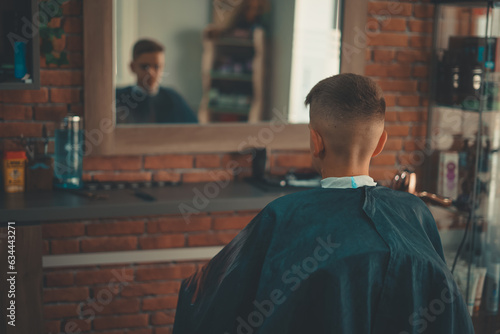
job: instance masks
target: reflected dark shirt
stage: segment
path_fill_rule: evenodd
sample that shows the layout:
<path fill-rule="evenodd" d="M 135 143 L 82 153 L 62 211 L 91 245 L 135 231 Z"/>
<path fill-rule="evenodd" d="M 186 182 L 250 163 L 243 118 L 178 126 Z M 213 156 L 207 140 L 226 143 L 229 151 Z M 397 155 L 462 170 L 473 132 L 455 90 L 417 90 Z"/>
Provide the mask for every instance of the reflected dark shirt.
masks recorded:
<path fill-rule="evenodd" d="M 156 95 L 149 95 L 143 90 L 135 85 L 123 88 L 116 89 L 116 124 L 123 124 L 146 123 L 198 123 L 198 118 L 180 95 L 172 89 L 161 87 Z"/>

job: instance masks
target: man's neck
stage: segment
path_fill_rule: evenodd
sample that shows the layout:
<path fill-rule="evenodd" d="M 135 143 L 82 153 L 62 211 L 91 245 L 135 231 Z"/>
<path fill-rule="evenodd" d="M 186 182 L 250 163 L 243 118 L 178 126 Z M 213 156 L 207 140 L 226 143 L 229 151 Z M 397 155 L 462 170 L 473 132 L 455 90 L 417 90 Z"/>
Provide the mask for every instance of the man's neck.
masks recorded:
<path fill-rule="evenodd" d="M 328 163 L 326 160 L 321 167 L 321 172 L 322 178 L 333 177 L 347 177 L 363 175 L 369 175 L 369 162 L 357 163 L 356 161 L 352 161 L 349 163 L 342 163 L 339 159 L 335 163 L 333 162 Z"/>

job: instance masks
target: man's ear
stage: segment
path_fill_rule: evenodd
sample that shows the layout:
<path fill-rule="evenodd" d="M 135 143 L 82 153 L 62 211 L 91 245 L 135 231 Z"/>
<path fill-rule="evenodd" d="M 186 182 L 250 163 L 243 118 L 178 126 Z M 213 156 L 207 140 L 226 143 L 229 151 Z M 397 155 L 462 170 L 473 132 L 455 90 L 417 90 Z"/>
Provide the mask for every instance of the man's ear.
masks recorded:
<path fill-rule="evenodd" d="M 378 155 L 382 152 L 385 145 L 387 141 L 388 135 L 386 130 L 384 130 L 379 140 L 376 148 L 372 155 L 372 157 L 374 157 Z"/>
<path fill-rule="evenodd" d="M 311 150 L 314 157 L 320 157 L 320 156 L 325 149 L 324 141 L 320 133 L 315 130 L 311 127 L 310 128 L 310 140 Z"/>
<path fill-rule="evenodd" d="M 131 61 L 129 65 L 130 69 L 132 73 L 136 74 L 135 67 L 135 62 L 133 61 Z"/>

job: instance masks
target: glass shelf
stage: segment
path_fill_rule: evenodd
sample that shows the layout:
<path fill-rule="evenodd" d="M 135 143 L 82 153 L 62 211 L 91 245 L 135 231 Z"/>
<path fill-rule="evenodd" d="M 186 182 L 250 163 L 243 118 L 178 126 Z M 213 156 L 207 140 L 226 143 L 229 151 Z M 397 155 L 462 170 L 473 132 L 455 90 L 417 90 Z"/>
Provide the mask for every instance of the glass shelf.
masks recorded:
<path fill-rule="evenodd" d="M 433 1 L 436 3 L 432 54 L 431 91 L 429 107 L 425 185 L 425 190 L 453 200 L 454 206 L 447 208 L 429 206 L 438 226 L 448 264 L 469 305 L 477 334 L 494 333 L 500 329 L 499 298 L 496 287 L 500 285 L 500 8 L 486 8 L 487 2 Z M 474 298 L 470 295 L 477 292 L 480 303 L 474 307 Z M 481 279 L 484 283 L 483 289 L 478 289 L 478 283 Z"/>

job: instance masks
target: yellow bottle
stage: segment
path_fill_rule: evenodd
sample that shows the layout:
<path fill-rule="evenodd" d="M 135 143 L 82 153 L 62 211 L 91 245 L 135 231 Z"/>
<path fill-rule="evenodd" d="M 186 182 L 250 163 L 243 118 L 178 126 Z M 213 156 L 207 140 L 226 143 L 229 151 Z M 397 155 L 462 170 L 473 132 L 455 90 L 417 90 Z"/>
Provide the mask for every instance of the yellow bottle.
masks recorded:
<path fill-rule="evenodd" d="M 8 193 L 24 192 L 25 188 L 25 171 L 26 153 L 23 151 L 8 151 L 4 152 L 3 159 L 3 167 L 4 181 L 5 191 Z"/>

